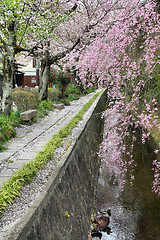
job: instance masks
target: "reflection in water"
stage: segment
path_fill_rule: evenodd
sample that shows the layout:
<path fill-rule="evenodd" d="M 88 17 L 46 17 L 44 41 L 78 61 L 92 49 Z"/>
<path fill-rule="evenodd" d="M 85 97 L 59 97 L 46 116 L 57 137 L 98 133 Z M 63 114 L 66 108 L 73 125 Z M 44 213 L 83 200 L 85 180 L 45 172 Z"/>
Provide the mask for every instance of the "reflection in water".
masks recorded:
<path fill-rule="evenodd" d="M 105 210 L 109 208 L 112 210 L 112 215 L 110 219 L 111 234 L 103 233 L 101 240 L 149 240 L 151 239 L 156 240 L 160 240 L 160 199 L 152 192 L 153 172 L 151 171 L 152 167 L 152 163 L 155 157 L 153 151 L 148 143 L 142 145 L 137 141 L 134 147 L 134 152 L 135 154 L 134 159 L 136 159 L 137 166 L 135 170 L 135 179 L 133 187 L 126 184 L 123 194 L 120 194 L 120 191 L 118 185 L 113 185 L 109 182 L 109 178 L 107 169 L 103 163 L 102 165 L 98 184 L 97 193 L 97 202 L 96 206 L 97 210 Z M 118 193 L 122 196 L 117 199 L 117 193 Z"/>

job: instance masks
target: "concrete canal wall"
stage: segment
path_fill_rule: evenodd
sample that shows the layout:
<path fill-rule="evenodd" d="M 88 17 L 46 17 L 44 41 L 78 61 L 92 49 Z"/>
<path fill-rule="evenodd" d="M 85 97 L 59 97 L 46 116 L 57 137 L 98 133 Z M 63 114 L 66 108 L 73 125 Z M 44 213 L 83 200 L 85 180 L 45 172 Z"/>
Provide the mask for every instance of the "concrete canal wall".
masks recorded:
<path fill-rule="evenodd" d="M 32 206 L 25 215 L 10 226 L 6 233 L 10 232 L 10 236 L 3 237 L 3 240 L 79 240 L 87 240 L 90 227 L 89 221 L 93 205 L 99 169 L 99 163 L 97 153 L 98 146 L 102 136 L 103 122 L 100 117 L 101 112 L 104 110 L 106 103 L 106 93 L 104 92 L 93 104 L 86 118 L 81 127 L 76 134 L 76 137 L 75 141 L 61 160 L 55 170 L 54 174 L 49 181 Z"/>

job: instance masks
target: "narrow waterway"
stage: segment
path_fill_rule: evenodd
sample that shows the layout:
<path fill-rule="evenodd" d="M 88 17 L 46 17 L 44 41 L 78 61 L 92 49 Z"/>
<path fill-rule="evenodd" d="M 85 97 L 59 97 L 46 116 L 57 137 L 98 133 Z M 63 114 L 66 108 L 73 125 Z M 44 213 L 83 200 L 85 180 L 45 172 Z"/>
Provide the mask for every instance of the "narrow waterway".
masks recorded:
<path fill-rule="evenodd" d="M 160 198 L 158 198 L 156 194 L 152 192 L 153 171 L 151 171 L 152 167 L 152 163 L 155 158 L 153 150 L 150 143 L 142 144 L 137 140 L 134 145 L 134 157 L 136 161 L 137 165 L 135 172 L 135 179 L 134 184 L 131 188 L 129 185 L 125 187 L 124 191 L 117 199 L 117 192 L 119 195 L 120 191 L 118 184 L 114 186 L 109 180 L 108 171 L 104 163 L 102 163 L 98 184 L 97 191 L 96 210 L 105 210 L 110 208 L 112 210 L 112 214 L 109 225 L 111 229 L 111 234 L 109 235 L 103 232 L 102 240 L 149 240 L 151 239 L 156 240 L 160 240 Z"/>

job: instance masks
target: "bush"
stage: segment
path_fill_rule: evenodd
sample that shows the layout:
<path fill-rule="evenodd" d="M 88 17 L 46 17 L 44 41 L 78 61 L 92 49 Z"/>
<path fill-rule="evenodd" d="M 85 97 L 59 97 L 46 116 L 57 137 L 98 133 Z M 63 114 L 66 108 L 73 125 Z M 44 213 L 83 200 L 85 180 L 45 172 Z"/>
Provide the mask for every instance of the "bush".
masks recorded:
<path fill-rule="evenodd" d="M 37 91 L 33 91 L 28 87 L 23 88 L 25 89 L 18 87 L 13 90 L 12 96 L 13 100 L 17 107 L 19 111 L 25 111 L 29 109 L 37 109 L 35 108 L 39 105 L 40 101 Z"/>
<path fill-rule="evenodd" d="M 42 118 L 46 115 L 48 115 L 48 111 L 52 111 L 54 108 L 53 102 L 51 101 L 45 101 L 45 100 L 41 102 L 37 108 L 38 117 L 41 118 Z"/>
<path fill-rule="evenodd" d="M 65 93 L 66 95 L 70 95 L 74 94 L 78 95 L 82 94 L 80 90 L 80 87 L 77 86 L 73 84 L 69 84 L 66 88 Z"/>
<path fill-rule="evenodd" d="M 12 111 L 9 117 L 9 122 L 14 126 L 19 126 L 21 121 L 20 116 L 20 111 Z"/>
<path fill-rule="evenodd" d="M 66 98 L 62 99 L 60 99 L 59 102 L 65 104 L 63 105 L 69 106 L 70 104 L 70 100 Z"/>
<path fill-rule="evenodd" d="M 16 132 L 13 126 L 9 124 L 8 124 L 4 126 L 3 126 L 1 130 L 2 136 L 5 137 L 4 141 L 7 140 L 8 140 L 16 136 Z"/>
<path fill-rule="evenodd" d="M 50 87 L 48 90 L 48 99 L 52 101 L 57 101 L 59 98 L 61 92 L 59 91 L 60 90 L 55 87 Z"/>
<path fill-rule="evenodd" d="M 4 143 L 6 141 L 6 137 L 5 132 L 1 127 L 0 130 L 0 143 Z"/>
<path fill-rule="evenodd" d="M 54 83 L 55 85 L 56 83 L 61 90 L 62 94 L 63 95 L 67 85 L 71 82 L 71 77 L 69 73 L 67 72 L 65 72 L 61 70 L 57 70 L 53 68 L 51 68 L 50 73 L 50 84 Z"/>
<path fill-rule="evenodd" d="M 20 124 L 20 120 L 19 113 L 17 112 L 11 112 L 11 115 L 10 116 L 1 114 L 0 117 L 0 151 L 2 151 L 4 149 L 3 144 L 10 139 L 16 136 L 16 132 L 14 127 L 19 125 Z"/>
<path fill-rule="evenodd" d="M 41 102 L 39 106 L 47 110 L 52 111 L 54 108 L 53 102 L 51 101 L 45 101 L 45 100 Z"/>
<path fill-rule="evenodd" d="M 96 90 L 93 88 L 86 88 L 84 91 L 85 94 L 88 94 L 94 92 Z"/>

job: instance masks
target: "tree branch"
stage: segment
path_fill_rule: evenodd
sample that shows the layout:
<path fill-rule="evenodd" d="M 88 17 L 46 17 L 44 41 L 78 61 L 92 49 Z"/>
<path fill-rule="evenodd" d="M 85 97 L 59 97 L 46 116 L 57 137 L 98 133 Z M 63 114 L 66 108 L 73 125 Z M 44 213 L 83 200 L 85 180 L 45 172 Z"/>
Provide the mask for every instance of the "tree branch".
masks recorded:
<path fill-rule="evenodd" d="M 80 38 L 78 38 L 78 39 L 74 45 L 70 48 L 65 51 L 61 52 L 63 53 L 58 53 L 57 55 L 49 57 L 49 63 L 50 65 L 59 60 L 63 58 L 75 48 L 80 42 Z"/>
<path fill-rule="evenodd" d="M 5 51 L 9 53 L 10 51 L 10 50 L 7 44 L 3 39 L 0 34 L 0 42 L 3 44 Z"/>

